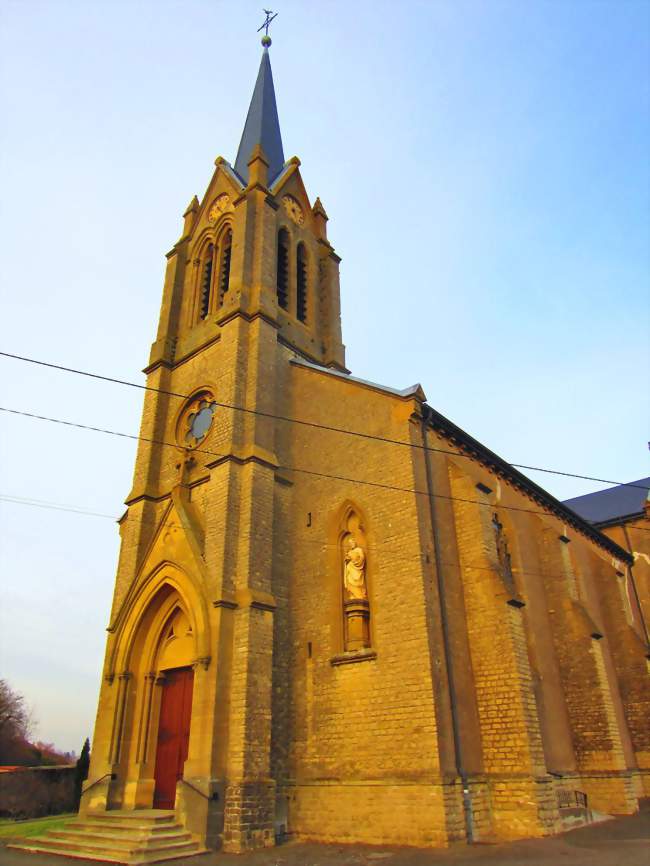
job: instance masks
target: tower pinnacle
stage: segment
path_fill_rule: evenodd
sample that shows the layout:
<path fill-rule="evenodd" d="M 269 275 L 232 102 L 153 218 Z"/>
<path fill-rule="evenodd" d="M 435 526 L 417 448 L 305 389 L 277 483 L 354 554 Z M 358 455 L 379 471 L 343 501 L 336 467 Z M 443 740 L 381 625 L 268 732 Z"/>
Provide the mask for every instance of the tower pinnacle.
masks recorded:
<path fill-rule="evenodd" d="M 248 112 L 235 162 L 235 171 L 246 184 L 249 180 L 248 165 L 254 148 L 259 145 L 267 158 L 269 165 L 268 182 L 273 182 L 284 166 L 284 152 L 282 148 L 282 139 L 273 83 L 273 74 L 271 70 L 269 25 L 276 16 L 269 9 L 265 9 L 266 20 L 259 29 L 265 31 L 262 41 L 264 49 Z"/>
<path fill-rule="evenodd" d="M 272 43 L 268 33 L 261 39 L 264 47 L 258 74 L 234 166 L 235 171 L 246 184 L 249 180 L 248 162 L 256 145 L 261 147 L 269 163 L 268 176 L 270 183 L 280 174 L 284 165 L 284 156 L 268 46 Z M 262 26 L 268 28 L 268 22 Z"/>

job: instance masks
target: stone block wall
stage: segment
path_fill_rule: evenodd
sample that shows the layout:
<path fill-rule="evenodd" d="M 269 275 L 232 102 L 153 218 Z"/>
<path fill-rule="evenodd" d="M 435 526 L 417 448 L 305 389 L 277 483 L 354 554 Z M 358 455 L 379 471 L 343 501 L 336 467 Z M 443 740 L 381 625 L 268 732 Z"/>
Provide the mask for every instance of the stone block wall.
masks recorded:
<path fill-rule="evenodd" d="M 277 602 L 275 639 L 272 765 L 279 796 L 278 824 L 286 823 L 289 834 L 303 838 L 441 845 L 462 834 L 462 806 L 457 796 L 448 797 L 442 768 L 432 666 L 431 615 L 425 589 L 427 564 L 422 554 L 420 521 L 416 498 L 406 492 L 415 486 L 413 455 L 409 443 L 409 418 L 415 407 L 414 401 L 395 398 L 305 369 L 287 365 L 286 415 L 300 418 L 306 405 L 314 423 L 349 429 L 361 423 L 356 411 L 362 405 L 365 429 L 405 441 L 403 445 L 378 446 L 372 438 L 353 438 L 334 432 L 292 426 L 278 437 L 279 464 L 315 471 L 316 475 L 287 471 L 276 485 L 276 523 L 274 533 L 274 594 Z M 370 646 L 358 652 L 345 652 L 342 542 L 347 514 L 357 515 L 365 541 L 367 586 L 370 615 Z"/>
<path fill-rule="evenodd" d="M 294 837 L 330 843 L 334 842 L 426 846 L 443 847 L 463 837 L 464 830 L 457 801 L 454 805 L 458 819 L 450 824 L 445 817 L 450 810 L 445 802 L 447 792 L 442 784 L 401 784 L 358 782 L 343 782 L 297 784 L 287 789 L 289 827 Z"/>
<path fill-rule="evenodd" d="M 76 808 L 75 786 L 76 776 L 76 765 L 71 765 L 50 767 L 21 767 L 8 771 L 0 771 L 0 817 L 8 817 L 16 819 L 38 818 L 50 815 L 71 812 Z"/>

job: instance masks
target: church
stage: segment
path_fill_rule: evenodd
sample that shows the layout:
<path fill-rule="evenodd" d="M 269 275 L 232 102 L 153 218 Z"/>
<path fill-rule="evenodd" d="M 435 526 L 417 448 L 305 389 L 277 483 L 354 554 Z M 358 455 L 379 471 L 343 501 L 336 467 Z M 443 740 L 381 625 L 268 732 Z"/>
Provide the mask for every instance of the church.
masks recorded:
<path fill-rule="evenodd" d="M 328 236 L 328 216 L 319 198 L 309 199 L 296 157 L 285 160 L 270 62 L 268 36 L 237 155 L 232 164 L 219 156 L 206 192 L 188 203 L 180 238 L 168 253 L 158 330 L 145 371 L 147 383 L 133 483 L 120 524 L 121 545 L 89 772 L 73 841 L 39 849 L 99 857 L 98 828 L 140 828 L 139 862 L 212 849 L 240 852 L 290 839 L 426 846 L 549 835 L 589 819 L 590 813 L 633 814 L 650 790 L 650 689 L 647 634 L 636 588 L 632 553 L 451 422 L 428 403 L 421 385 L 397 389 L 356 378 L 347 370 L 340 315 L 339 257 Z M 177 846 L 162 850 L 165 827 Z"/>

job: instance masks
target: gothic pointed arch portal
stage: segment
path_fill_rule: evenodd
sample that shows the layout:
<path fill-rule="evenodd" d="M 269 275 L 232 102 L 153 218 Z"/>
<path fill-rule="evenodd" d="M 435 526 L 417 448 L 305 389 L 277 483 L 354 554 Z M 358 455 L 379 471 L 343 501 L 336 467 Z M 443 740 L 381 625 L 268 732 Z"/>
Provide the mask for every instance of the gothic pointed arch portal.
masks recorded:
<path fill-rule="evenodd" d="M 197 663 L 207 663 L 200 655 L 201 637 L 201 618 L 197 616 L 197 607 L 187 596 L 187 587 L 181 587 L 171 574 L 174 568 L 169 564 L 160 571 L 137 612 L 133 610 L 120 632 L 116 654 L 119 670 L 116 701 L 109 759 L 116 775 L 109 806 L 127 808 L 174 808 L 177 782 L 182 778 L 184 765 L 188 756 L 192 719 L 192 705 L 200 689 L 194 685 L 194 670 Z"/>

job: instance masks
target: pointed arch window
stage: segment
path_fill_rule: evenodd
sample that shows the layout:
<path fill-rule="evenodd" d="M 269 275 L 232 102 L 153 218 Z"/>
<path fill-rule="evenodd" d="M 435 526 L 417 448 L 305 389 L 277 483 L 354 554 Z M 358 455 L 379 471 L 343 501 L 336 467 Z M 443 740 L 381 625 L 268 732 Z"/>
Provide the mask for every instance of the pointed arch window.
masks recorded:
<path fill-rule="evenodd" d="M 221 243 L 221 257 L 219 277 L 219 305 L 223 304 L 224 298 L 229 289 L 232 243 L 232 232 L 229 228 L 223 236 Z"/>
<path fill-rule="evenodd" d="M 277 255 L 277 298 L 279 306 L 286 310 L 288 309 L 289 277 L 289 236 L 287 230 L 283 228 L 278 232 Z"/>
<path fill-rule="evenodd" d="M 211 243 L 207 249 L 201 271 L 201 277 L 199 307 L 199 316 L 202 321 L 209 315 L 210 308 L 212 285 L 212 277 L 214 254 L 214 247 Z"/>
<path fill-rule="evenodd" d="M 298 320 L 304 323 L 307 321 L 307 305 L 308 283 L 308 265 L 306 249 L 302 241 L 297 248 L 296 260 L 297 266 L 297 305 L 296 312 Z"/>

